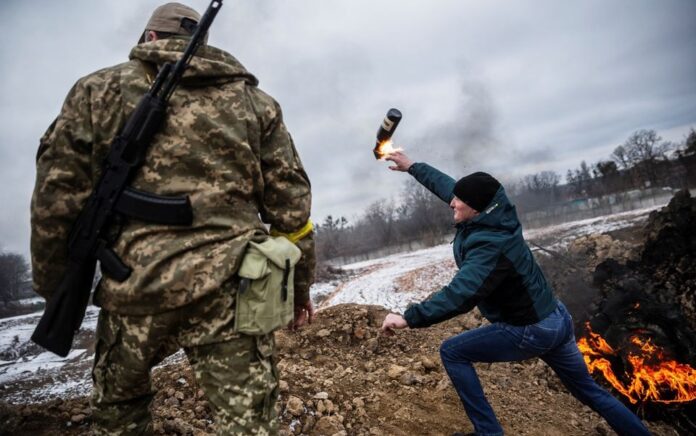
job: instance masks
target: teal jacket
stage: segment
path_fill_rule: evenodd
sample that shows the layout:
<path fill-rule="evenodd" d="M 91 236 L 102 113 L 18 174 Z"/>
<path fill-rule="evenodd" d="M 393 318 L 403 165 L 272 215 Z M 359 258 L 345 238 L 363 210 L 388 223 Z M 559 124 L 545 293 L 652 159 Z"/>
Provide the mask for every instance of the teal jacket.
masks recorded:
<path fill-rule="evenodd" d="M 524 240 L 515 208 L 510 202 L 501 186 L 486 209 L 471 221 L 457 224 L 453 247 L 456 264 L 459 269 L 452 281 L 425 301 L 409 307 L 403 315 L 410 328 L 426 327 L 467 312 L 477 306 L 483 315 L 491 322 L 503 322 L 515 325 L 530 325 L 542 320 L 556 308 L 557 301 L 541 270 Z M 424 186 L 448 204 L 453 198 L 454 179 L 425 163 L 414 163 L 408 171 Z"/>

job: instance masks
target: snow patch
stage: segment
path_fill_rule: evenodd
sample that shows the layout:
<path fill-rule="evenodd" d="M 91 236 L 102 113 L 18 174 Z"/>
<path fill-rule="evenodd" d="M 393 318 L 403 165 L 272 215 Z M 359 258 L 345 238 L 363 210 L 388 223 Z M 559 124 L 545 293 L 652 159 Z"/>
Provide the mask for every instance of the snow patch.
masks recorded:
<path fill-rule="evenodd" d="M 574 239 L 590 234 L 601 234 L 606 233 L 635 225 L 646 220 L 648 215 L 653 211 L 661 208 L 665 205 L 659 205 L 637 210 L 602 216 L 545 227 L 523 231 L 526 240 L 535 241 L 551 238 L 555 239 L 554 246 L 564 247 Z"/>
<path fill-rule="evenodd" d="M 93 354 L 84 348 L 74 349 L 64 358 L 47 351 L 29 340 L 43 312 L 37 312 L 32 314 L 17 316 L 0 320 L 0 355 L 2 359 L 0 366 L 0 391 L 5 401 L 16 403 L 30 403 L 59 397 L 63 398 L 76 395 L 84 395 L 90 391 L 92 385 L 90 376 Z M 79 334 L 92 335 L 96 328 L 99 308 L 92 306 L 88 306 Z M 32 387 L 29 389 L 18 389 L 19 385 Z"/>
<path fill-rule="evenodd" d="M 49 371 L 63 366 L 67 363 L 76 359 L 88 351 L 84 349 L 71 350 L 72 351 L 64 358 L 47 351 L 33 357 L 28 356 L 9 363 L 6 370 L 0 373 L 0 384 L 6 383 L 20 377 L 26 377 L 33 373 L 41 371 Z"/>
<path fill-rule="evenodd" d="M 327 306 L 345 303 L 353 303 L 369 305 L 380 305 L 392 311 L 403 311 L 409 303 L 419 301 L 430 293 L 433 289 L 398 289 L 397 280 L 406 274 L 416 269 L 440 264 L 452 258 L 452 249 L 449 243 L 408 253 L 395 254 L 384 258 L 364 261 L 341 267 L 345 270 L 356 272 L 356 276 L 336 287 L 335 292 L 322 305 Z M 358 270 L 366 271 L 361 274 Z"/>

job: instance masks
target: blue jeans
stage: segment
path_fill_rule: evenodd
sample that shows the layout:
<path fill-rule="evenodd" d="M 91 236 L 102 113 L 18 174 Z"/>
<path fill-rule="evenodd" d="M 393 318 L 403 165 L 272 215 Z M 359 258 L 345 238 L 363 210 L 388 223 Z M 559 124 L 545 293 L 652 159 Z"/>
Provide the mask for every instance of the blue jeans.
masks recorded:
<path fill-rule="evenodd" d="M 649 435 L 650 433 L 638 417 L 594 381 L 588 372 L 584 359 L 575 342 L 572 318 L 560 301 L 556 310 L 543 320 L 535 324 L 524 326 L 516 326 L 500 322 L 474 329 L 448 339 L 441 345 L 440 354 L 444 366 L 478 435 L 503 435 L 503 430 L 484 394 L 472 362 L 494 362 L 517 361 L 538 357 L 544 360 L 556 373 L 572 395 L 601 415 L 618 435 Z"/>

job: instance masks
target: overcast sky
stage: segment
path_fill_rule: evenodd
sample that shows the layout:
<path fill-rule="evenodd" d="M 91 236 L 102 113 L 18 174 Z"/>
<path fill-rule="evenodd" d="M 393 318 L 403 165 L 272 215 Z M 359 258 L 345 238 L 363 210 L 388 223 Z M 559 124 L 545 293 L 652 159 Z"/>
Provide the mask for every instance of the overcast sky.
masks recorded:
<path fill-rule="evenodd" d="M 682 141 L 696 120 L 696 2 L 692 0 L 555 1 L 259 0 L 226 0 L 212 28 L 210 43 L 234 54 L 260 81 L 260 87 L 280 101 L 287 123 L 313 184 L 313 217 L 318 222 L 329 214 L 354 217 L 373 201 L 398 195 L 408 175 L 388 172 L 386 163 L 375 161 L 372 152 L 376 130 L 389 107 L 399 108 L 404 116 L 394 138 L 415 160 L 429 162 L 456 177 L 484 169 L 507 181 L 546 169 L 564 173 L 585 159 L 589 164 L 605 158 L 636 129 L 655 129 L 666 140 Z M 28 254 L 30 200 L 35 174 L 34 160 L 39 138 L 58 113 L 67 91 L 78 78 L 97 69 L 125 61 L 153 9 L 161 2 L 128 0 L 96 1 L 1 0 L 0 19 L 3 35 L 0 59 L 0 249 Z M 187 3 L 202 12 L 209 2 L 192 0 Z"/>

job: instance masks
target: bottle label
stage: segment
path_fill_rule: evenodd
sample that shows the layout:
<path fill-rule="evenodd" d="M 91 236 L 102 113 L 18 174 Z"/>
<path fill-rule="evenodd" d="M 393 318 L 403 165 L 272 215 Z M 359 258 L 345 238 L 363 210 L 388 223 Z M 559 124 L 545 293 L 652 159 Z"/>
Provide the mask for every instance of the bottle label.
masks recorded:
<path fill-rule="evenodd" d="M 394 122 L 388 118 L 385 117 L 382 126 L 382 128 L 387 131 L 391 132 Z"/>

